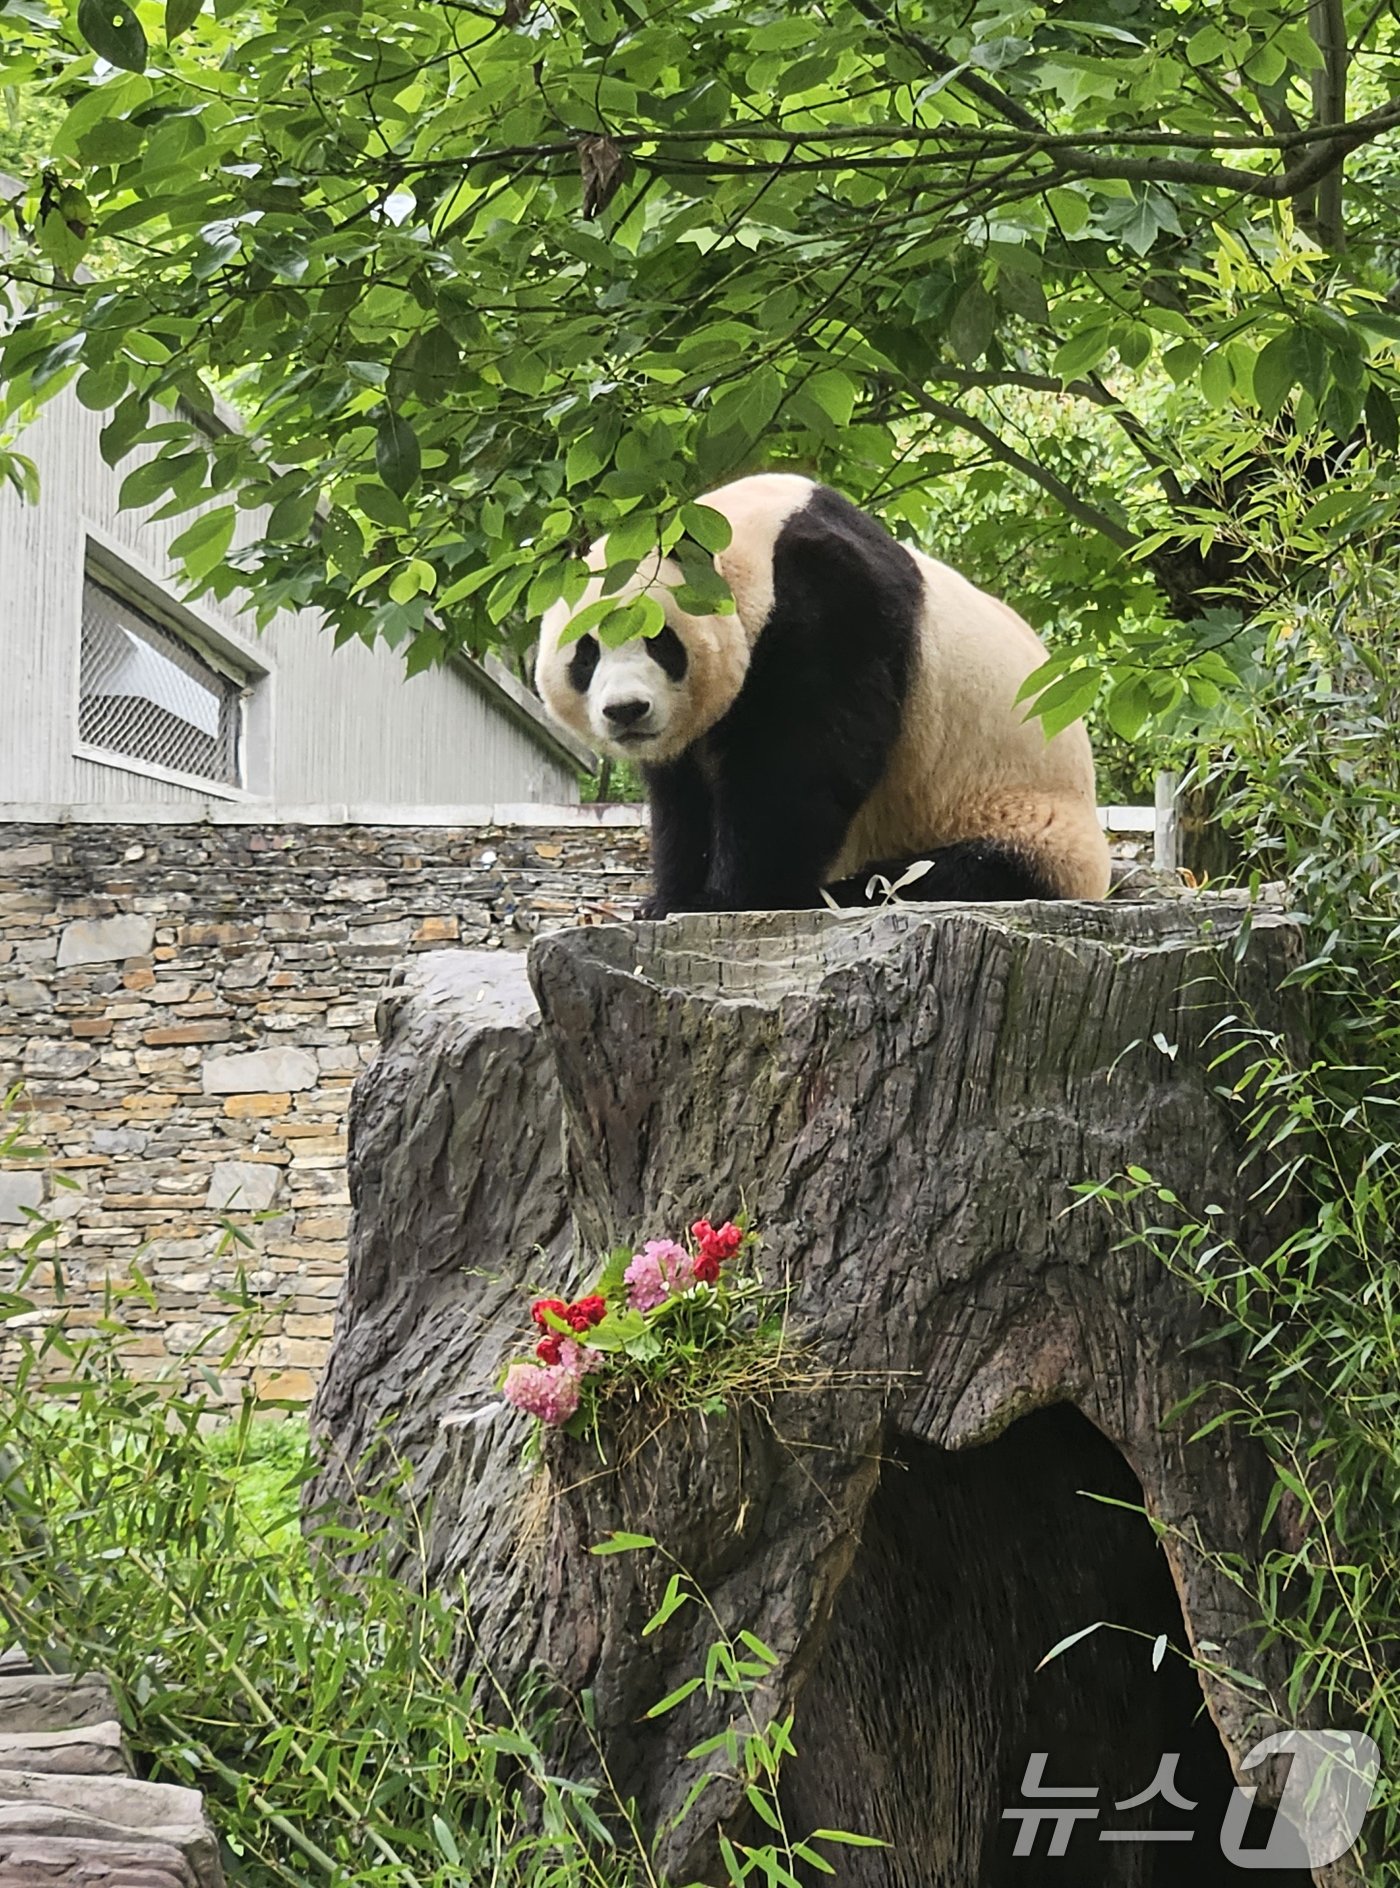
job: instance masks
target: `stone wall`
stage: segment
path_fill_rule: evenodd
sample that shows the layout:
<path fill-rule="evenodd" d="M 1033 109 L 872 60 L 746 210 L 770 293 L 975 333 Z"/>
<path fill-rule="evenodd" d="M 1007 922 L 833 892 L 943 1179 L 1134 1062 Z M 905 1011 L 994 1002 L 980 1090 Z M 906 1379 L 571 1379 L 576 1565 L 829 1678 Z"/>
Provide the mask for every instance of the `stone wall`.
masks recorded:
<path fill-rule="evenodd" d="M 0 1284 L 13 1285 L 33 1208 L 57 1220 L 64 1287 L 80 1318 L 97 1316 L 106 1278 L 126 1279 L 135 1260 L 152 1286 L 156 1304 L 126 1312 L 140 1330 L 138 1366 L 155 1372 L 173 1353 L 188 1351 L 228 1309 L 217 1294 L 232 1289 L 239 1271 L 266 1309 L 266 1335 L 229 1381 L 249 1376 L 270 1395 L 306 1396 L 330 1334 L 347 1226 L 344 1126 L 352 1080 L 374 1053 L 373 1009 L 389 968 L 408 953 L 447 946 L 522 948 L 540 927 L 627 915 L 646 883 L 646 836 L 632 810 L 555 809 L 550 823 L 441 826 L 250 824 L 244 808 L 226 823 L 0 823 L 0 1091 L 21 1080 L 30 1141 L 46 1150 L 46 1162 L 0 1160 Z M 45 1268 L 27 1291 L 44 1303 Z"/>

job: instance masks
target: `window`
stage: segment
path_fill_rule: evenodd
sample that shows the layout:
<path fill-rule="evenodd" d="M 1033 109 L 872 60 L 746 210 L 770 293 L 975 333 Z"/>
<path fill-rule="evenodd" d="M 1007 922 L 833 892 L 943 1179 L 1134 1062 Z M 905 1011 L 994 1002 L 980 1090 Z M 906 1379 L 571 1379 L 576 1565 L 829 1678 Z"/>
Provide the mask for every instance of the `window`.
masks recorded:
<path fill-rule="evenodd" d="M 79 740 L 121 757 L 228 786 L 241 786 L 240 733 L 243 679 L 89 573 L 84 580 L 79 701 Z"/>

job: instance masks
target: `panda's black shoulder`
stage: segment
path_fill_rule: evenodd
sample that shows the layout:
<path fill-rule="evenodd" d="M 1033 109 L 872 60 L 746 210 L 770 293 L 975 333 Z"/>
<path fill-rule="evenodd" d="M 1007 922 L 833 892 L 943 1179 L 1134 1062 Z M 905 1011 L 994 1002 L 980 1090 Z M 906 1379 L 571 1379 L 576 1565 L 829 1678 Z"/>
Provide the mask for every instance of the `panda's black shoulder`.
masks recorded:
<path fill-rule="evenodd" d="M 849 759 L 854 776 L 873 784 L 899 732 L 918 650 L 925 588 L 918 564 L 877 521 L 835 491 L 814 485 L 808 498 L 786 518 L 773 540 L 772 607 L 755 639 L 741 696 L 716 730 L 711 747 L 720 750 L 782 741 L 817 742 L 836 770 Z"/>
<path fill-rule="evenodd" d="M 776 535 L 773 550 L 773 604 L 753 653 L 756 666 L 815 666 L 827 676 L 838 677 L 859 652 L 861 666 L 872 657 L 902 686 L 912 662 L 924 603 L 924 578 L 915 560 L 878 521 L 835 490 L 816 484 L 805 502 L 790 514 Z"/>

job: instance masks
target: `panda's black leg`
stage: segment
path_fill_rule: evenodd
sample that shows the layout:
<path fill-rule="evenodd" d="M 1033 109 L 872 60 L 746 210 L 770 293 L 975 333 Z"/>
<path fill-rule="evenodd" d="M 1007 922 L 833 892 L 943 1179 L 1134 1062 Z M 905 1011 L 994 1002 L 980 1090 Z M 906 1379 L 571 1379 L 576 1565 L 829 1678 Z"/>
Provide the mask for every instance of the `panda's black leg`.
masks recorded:
<path fill-rule="evenodd" d="M 861 801 L 863 784 L 824 774 L 823 756 L 790 748 L 785 755 L 769 747 L 761 756 L 730 753 L 715 792 L 712 851 L 705 889 L 705 909 L 727 911 L 810 908 L 822 904 L 820 888 L 827 865 L 839 851 L 852 818 Z"/>
<path fill-rule="evenodd" d="M 912 902 L 987 902 L 1029 899 L 1050 900 L 1060 895 L 1053 883 L 1028 855 L 1003 841 L 969 840 L 928 852 L 929 869 L 903 886 L 895 897 Z M 865 889 L 877 875 L 892 886 L 909 871 L 916 860 L 909 858 L 872 863 L 858 874 L 827 887 L 828 894 L 842 907 L 861 907 L 883 903 L 886 894 L 879 884 L 868 898 Z"/>
<path fill-rule="evenodd" d="M 651 820 L 651 848 L 654 894 L 637 909 L 641 918 L 662 918 L 674 911 L 707 909 L 703 895 L 711 856 L 712 799 L 694 756 L 689 753 L 672 762 L 644 766 Z"/>

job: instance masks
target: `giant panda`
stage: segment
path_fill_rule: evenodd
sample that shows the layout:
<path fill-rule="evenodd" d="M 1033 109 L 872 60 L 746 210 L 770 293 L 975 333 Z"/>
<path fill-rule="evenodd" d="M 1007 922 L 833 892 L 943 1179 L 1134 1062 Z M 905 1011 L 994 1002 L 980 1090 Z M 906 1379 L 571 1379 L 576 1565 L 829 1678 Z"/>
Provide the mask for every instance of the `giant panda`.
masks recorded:
<path fill-rule="evenodd" d="M 931 864 L 906 890 L 912 900 L 1099 899 L 1109 888 L 1109 852 L 1097 817 L 1093 759 L 1082 722 L 1051 738 L 1015 699 L 1022 682 L 1046 657 L 1038 637 L 1013 610 L 940 562 L 900 545 L 880 524 L 838 493 L 797 474 L 759 474 L 728 484 L 699 501 L 729 520 L 731 541 L 713 560 L 733 599 L 733 614 L 689 616 L 672 593 L 684 578 L 677 562 L 654 553 L 617 593 L 620 602 L 644 592 L 661 602 L 666 624 L 656 635 L 609 649 L 592 633 L 564 642 L 570 617 L 603 594 L 595 577 L 576 604 L 556 603 L 541 623 L 535 682 L 550 715 L 597 750 L 641 763 L 651 810 L 654 895 L 640 914 L 817 907 L 825 886 L 838 903 L 860 903 L 872 873 L 895 874 L 911 860 Z M 588 553 L 591 569 L 606 567 L 605 539 Z"/>

